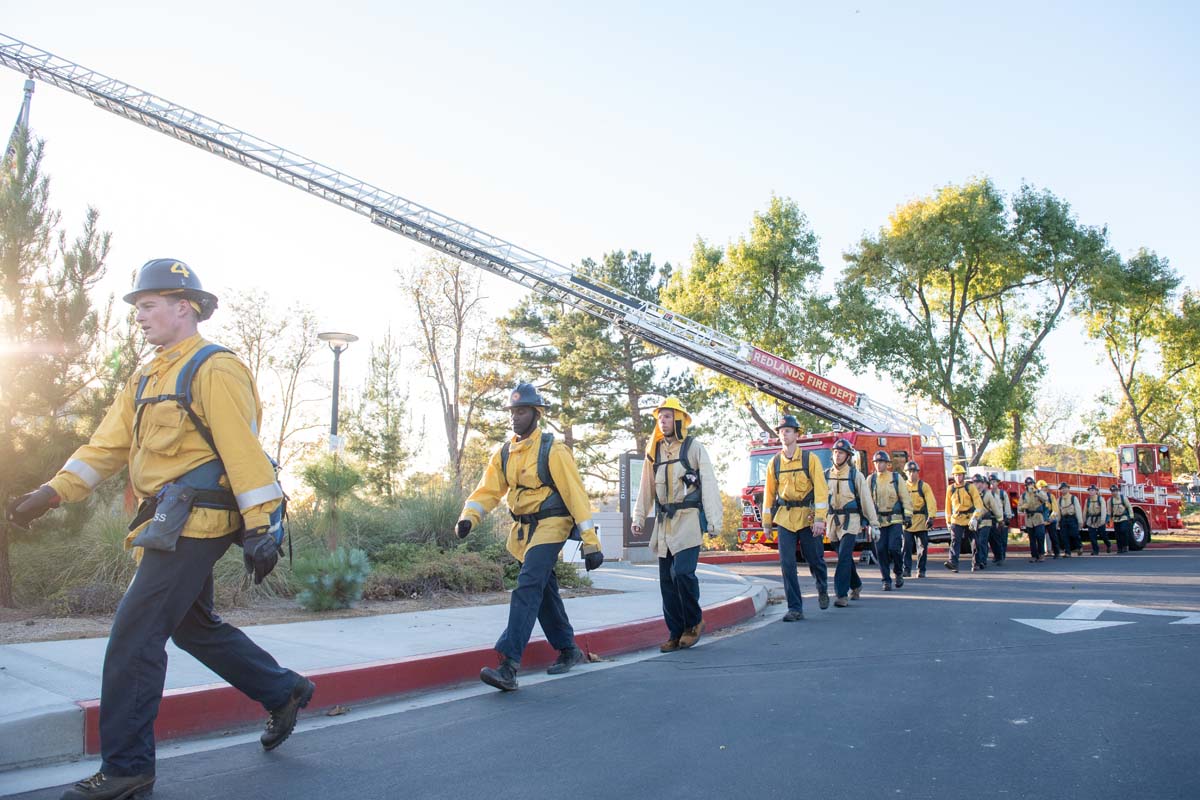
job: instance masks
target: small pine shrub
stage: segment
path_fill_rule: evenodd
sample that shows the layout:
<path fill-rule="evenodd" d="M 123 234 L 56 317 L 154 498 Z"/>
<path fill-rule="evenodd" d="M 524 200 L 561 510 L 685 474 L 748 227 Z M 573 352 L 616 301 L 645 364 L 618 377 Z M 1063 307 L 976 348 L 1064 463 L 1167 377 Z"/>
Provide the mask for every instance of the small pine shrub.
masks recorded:
<path fill-rule="evenodd" d="M 422 596 L 441 591 L 476 593 L 502 590 L 504 586 L 503 569 L 497 564 L 486 560 L 477 553 L 460 550 L 441 552 L 426 548 L 422 554 L 424 558 L 399 566 L 385 564 L 371 574 L 364 589 L 364 597 L 371 599 L 390 599 Z"/>
<path fill-rule="evenodd" d="M 362 597 L 364 585 L 372 569 L 365 551 L 339 547 L 332 553 L 307 555 L 296 560 L 294 573 L 300 589 L 296 600 L 309 611 L 322 611 L 349 608 Z"/>

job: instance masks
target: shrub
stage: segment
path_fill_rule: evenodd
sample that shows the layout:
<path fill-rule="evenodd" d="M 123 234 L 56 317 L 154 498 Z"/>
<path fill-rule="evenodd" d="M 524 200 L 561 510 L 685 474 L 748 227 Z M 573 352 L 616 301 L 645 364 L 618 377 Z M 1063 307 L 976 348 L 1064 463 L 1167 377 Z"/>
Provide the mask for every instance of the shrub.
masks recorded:
<path fill-rule="evenodd" d="M 476 553 L 460 550 L 442 552 L 426 549 L 422 554 L 428 557 L 398 567 L 389 564 L 380 568 L 371 575 L 364 590 L 364 596 L 373 599 L 388 599 L 426 595 L 439 591 L 471 593 L 499 591 L 504 588 L 503 571 L 499 564 L 489 562 Z"/>
<path fill-rule="evenodd" d="M 47 611 L 55 616 L 99 615 L 114 613 L 123 596 L 124 588 L 109 583 L 99 582 L 92 582 L 80 585 L 64 587 L 49 598 Z"/>
<path fill-rule="evenodd" d="M 296 598 L 309 611 L 319 611 L 348 608 L 362 597 L 364 583 L 370 573 L 370 564 L 365 551 L 338 547 L 331 553 L 311 553 L 297 559 L 294 572 L 297 581 L 301 589 Z"/>
<path fill-rule="evenodd" d="M 70 602 L 59 597 L 60 593 L 101 585 L 113 587 L 119 597 L 132 579 L 137 567 L 130 553 L 124 549 L 124 540 L 127 533 L 127 520 L 121 515 L 107 511 L 95 513 L 76 536 L 65 535 L 60 531 L 46 531 L 38 539 L 14 544 L 12 554 L 15 598 L 20 605 L 35 606 L 54 598 L 57 607 L 69 606 Z"/>
<path fill-rule="evenodd" d="M 578 564 L 569 562 L 559 561 L 555 567 L 555 575 L 561 587 L 570 588 L 587 588 L 593 585 L 589 576 Z"/>

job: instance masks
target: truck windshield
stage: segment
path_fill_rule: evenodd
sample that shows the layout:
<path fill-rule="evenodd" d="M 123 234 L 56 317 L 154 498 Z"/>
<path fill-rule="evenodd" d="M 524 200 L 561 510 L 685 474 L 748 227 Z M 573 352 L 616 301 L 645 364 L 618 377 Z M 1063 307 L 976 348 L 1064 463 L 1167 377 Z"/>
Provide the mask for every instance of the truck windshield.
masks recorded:
<path fill-rule="evenodd" d="M 757 454 L 751 456 L 748 486 L 760 486 L 765 485 L 767 471 L 775 454 Z M 819 460 L 821 470 L 828 469 L 832 462 L 829 448 L 808 450 Z"/>

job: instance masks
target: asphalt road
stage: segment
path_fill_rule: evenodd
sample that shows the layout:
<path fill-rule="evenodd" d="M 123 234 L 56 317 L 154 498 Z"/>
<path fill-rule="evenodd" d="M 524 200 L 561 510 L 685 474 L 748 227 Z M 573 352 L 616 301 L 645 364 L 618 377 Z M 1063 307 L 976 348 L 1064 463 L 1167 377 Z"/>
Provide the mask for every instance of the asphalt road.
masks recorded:
<path fill-rule="evenodd" d="M 783 606 L 770 606 L 769 623 L 686 650 L 607 669 L 585 666 L 566 678 L 524 687 L 514 694 L 487 693 L 318 730 L 301 731 L 271 755 L 248 743 L 160 760 L 156 798 L 521 798 L 728 798 L 824 796 L 834 798 L 1200 798 L 1200 769 L 1195 754 L 1200 703 L 1200 624 L 1181 624 L 1189 618 L 1106 611 L 1074 615 L 1127 625 L 1055 634 L 1013 620 L 1054 619 L 1079 600 L 1110 600 L 1129 607 L 1200 612 L 1200 549 L 1173 549 L 1030 565 L 1016 555 L 1004 569 L 953 575 L 931 564 L 928 578 L 886 595 L 878 589 L 877 568 L 862 567 L 865 595 L 848 609 L 817 610 L 809 577 L 802 576 L 807 620 L 787 624 L 777 621 Z M 738 571 L 774 578 L 776 567 L 747 564 Z M 32 798 L 58 797 L 60 788 L 21 795 Z"/>

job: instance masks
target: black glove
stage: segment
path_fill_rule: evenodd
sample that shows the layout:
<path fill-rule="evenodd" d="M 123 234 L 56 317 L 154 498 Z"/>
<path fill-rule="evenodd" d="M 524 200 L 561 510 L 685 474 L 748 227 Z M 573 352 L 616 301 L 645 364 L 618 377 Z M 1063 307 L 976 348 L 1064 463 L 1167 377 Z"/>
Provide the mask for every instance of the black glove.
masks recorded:
<path fill-rule="evenodd" d="M 44 484 L 38 488 L 10 501 L 6 509 L 6 520 L 11 523 L 23 529 L 28 529 L 31 522 L 45 514 L 49 509 L 59 507 L 61 499 L 49 485 Z"/>
<path fill-rule="evenodd" d="M 249 530 L 243 536 L 243 558 L 247 574 L 253 574 L 255 584 L 261 584 L 263 580 L 276 566 L 279 556 L 279 550 L 278 545 L 273 535 L 269 533 L 269 528 L 265 526 Z"/>
<path fill-rule="evenodd" d="M 472 525 L 472 521 L 463 519 L 457 522 L 456 527 L 456 533 L 459 538 L 466 538 L 470 532 Z"/>
<path fill-rule="evenodd" d="M 912 526 L 913 521 L 911 516 L 905 516 L 903 519 L 903 525 L 906 529 Z"/>
<path fill-rule="evenodd" d="M 603 552 L 597 551 L 595 552 L 585 554 L 583 558 L 585 565 L 586 571 L 591 571 L 600 567 L 604 561 Z"/>

